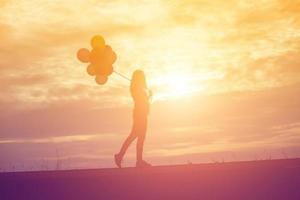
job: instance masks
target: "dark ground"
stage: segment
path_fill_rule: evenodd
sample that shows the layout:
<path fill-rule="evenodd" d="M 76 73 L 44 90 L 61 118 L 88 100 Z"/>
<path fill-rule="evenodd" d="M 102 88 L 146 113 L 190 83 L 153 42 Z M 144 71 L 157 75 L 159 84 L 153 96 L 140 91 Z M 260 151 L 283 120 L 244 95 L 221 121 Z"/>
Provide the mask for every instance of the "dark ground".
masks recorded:
<path fill-rule="evenodd" d="M 58 171 L 24 172 L 0 173 L 0 200 L 21 200 L 25 199 L 32 200 L 57 200 L 61 199 L 70 200 L 91 200 L 96 199 L 100 200 L 119 199 L 138 200 L 148 199 L 155 200 L 159 199 L 168 200 L 180 200 L 201 199 L 208 200 L 212 199 L 231 200 L 239 199 L 244 200 L 300 200 L 300 159 L 287 159 L 285 160 L 276 160 L 226 163 L 182 165 L 172 166 L 159 166 L 146 169 L 127 168 L 121 169 L 104 169 L 82 170 Z"/>

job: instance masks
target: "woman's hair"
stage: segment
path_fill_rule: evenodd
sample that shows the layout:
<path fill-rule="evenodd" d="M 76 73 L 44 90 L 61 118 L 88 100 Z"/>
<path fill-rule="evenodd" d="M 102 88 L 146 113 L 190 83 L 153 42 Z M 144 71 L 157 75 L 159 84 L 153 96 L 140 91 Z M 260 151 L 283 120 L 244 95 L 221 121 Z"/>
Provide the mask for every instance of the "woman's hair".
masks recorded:
<path fill-rule="evenodd" d="M 135 70 L 132 75 L 130 87 L 131 94 L 136 93 L 134 92 L 142 90 L 147 89 L 147 87 L 145 75 L 143 71 L 141 70 Z"/>

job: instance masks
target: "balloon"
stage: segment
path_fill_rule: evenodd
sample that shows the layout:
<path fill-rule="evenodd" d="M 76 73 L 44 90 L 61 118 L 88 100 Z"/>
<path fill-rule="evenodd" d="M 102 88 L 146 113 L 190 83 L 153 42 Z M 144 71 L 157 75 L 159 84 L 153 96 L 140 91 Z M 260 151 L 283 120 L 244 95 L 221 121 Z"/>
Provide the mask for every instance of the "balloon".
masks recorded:
<path fill-rule="evenodd" d="M 112 63 L 114 63 L 115 62 L 117 58 L 117 54 L 113 51 L 112 57 L 111 60 L 112 58 Z"/>
<path fill-rule="evenodd" d="M 96 76 L 95 81 L 100 85 L 101 85 L 105 84 L 108 80 L 108 76 L 109 76 L 114 72 L 113 65 L 117 58 L 116 54 L 109 45 L 105 45 L 105 41 L 103 37 L 99 35 L 94 35 L 96 36 L 92 37 L 91 42 L 92 49 L 90 52 L 88 49 L 84 48 L 78 50 L 77 54 L 77 58 L 82 62 L 86 63 L 90 63 L 87 67 L 86 69 L 88 74 L 92 76 Z"/>
<path fill-rule="evenodd" d="M 111 75 L 113 72 L 113 66 L 110 66 L 107 71 L 107 75 Z"/>
<path fill-rule="evenodd" d="M 104 49 L 99 48 L 96 48 L 92 49 L 92 50 L 90 54 L 90 62 L 94 64 L 103 64 L 104 62 L 104 51 L 103 51 Z"/>
<path fill-rule="evenodd" d="M 99 35 L 95 35 L 91 40 L 91 46 L 94 48 L 104 48 L 105 46 L 105 42 L 103 37 Z"/>
<path fill-rule="evenodd" d="M 116 61 L 117 57 L 116 53 L 113 51 L 107 56 L 109 57 L 106 58 L 109 63 L 112 64 Z"/>
<path fill-rule="evenodd" d="M 110 45 L 105 45 L 105 51 L 107 52 L 112 51 L 112 49 Z"/>
<path fill-rule="evenodd" d="M 112 50 L 110 46 L 106 46 L 105 50 L 104 51 L 104 55 L 105 63 L 109 65 L 111 65 L 115 62 L 117 57 L 116 56 L 115 52 Z"/>
<path fill-rule="evenodd" d="M 88 65 L 87 69 L 87 73 L 92 76 L 96 75 L 96 69 L 95 65 L 91 64 L 89 65 Z"/>
<path fill-rule="evenodd" d="M 108 76 L 112 74 L 113 70 L 113 69 L 112 65 L 105 65 L 103 68 L 104 75 Z"/>
<path fill-rule="evenodd" d="M 80 48 L 82 49 L 79 49 L 77 53 L 77 57 L 80 61 L 85 63 L 90 62 L 90 52 L 89 50 L 85 48 Z"/>
<path fill-rule="evenodd" d="M 108 77 L 106 76 L 96 76 L 95 81 L 100 85 L 102 85 L 106 83 L 108 79 Z"/>
<path fill-rule="evenodd" d="M 95 70 L 96 68 L 96 75 L 102 76 L 107 74 L 105 69 L 105 65 L 103 64 L 98 64 L 94 66 L 96 66 Z"/>

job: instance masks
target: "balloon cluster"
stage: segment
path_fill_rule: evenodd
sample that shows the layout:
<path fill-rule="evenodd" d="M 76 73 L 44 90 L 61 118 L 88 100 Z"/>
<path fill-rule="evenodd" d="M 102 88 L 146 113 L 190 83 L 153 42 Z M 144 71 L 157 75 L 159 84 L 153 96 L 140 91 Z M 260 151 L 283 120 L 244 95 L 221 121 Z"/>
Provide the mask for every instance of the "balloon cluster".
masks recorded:
<path fill-rule="evenodd" d="M 103 37 L 99 35 L 95 35 L 91 40 L 91 42 L 92 50 L 90 51 L 86 48 L 82 48 L 78 50 L 77 55 L 77 57 L 81 62 L 90 64 L 87 67 L 87 73 L 92 76 L 96 76 L 95 80 L 98 84 L 102 85 L 106 83 L 108 79 L 108 76 L 112 74 L 114 70 L 113 69 L 113 63 L 116 61 L 117 57 L 116 53 L 115 53 L 109 45 L 106 45 Z"/>

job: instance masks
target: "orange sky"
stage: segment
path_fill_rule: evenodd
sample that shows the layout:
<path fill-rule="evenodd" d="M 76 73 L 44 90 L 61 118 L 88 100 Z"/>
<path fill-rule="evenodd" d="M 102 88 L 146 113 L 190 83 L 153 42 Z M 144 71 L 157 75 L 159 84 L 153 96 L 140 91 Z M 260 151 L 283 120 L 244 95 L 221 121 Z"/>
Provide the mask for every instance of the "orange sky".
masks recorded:
<path fill-rule="evenodd" d="M 143 69 L 146 73 L 149 85 L 153 89 L 155 100 L 152 105 L 149 128 L 145 148 L 145 157 L 155 164 L 165 164 L 193 162 L 212 162 L 218 160 L 249 160 L 270 157 L 296 157 L 300 155 L 300 2 L 279 0 L 248 1 L 226 0 L 207 1 L 201 0 L 140 1 L 53 0 L 49 1 L 1 0 L 0 5 L 0 94 L 0 169 L 7 169 L 11 165 L 16 165 L 18 169 L 37 167 L 46 162 L 50 167 L 55 165 L 58 151 L 64 167 L 112 167 L 112 155 L 116 152 L 130 129 L 132 102 L 128 89 L 128 82 L 115 75 L 111 76 L 107 84 L 99 87 L 85 71 L 85 66 L 76 59 L 76 51 L 82 47 L 89 47 L 89 39 L 96 34 L 101 34 L 117 53 L 118 58 L 114 67 L 118 71 L 130 77 L 134 69 Z M 134 160 L 134 147 L 128 153 L 128 164 Z"/>

